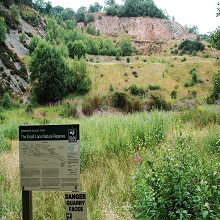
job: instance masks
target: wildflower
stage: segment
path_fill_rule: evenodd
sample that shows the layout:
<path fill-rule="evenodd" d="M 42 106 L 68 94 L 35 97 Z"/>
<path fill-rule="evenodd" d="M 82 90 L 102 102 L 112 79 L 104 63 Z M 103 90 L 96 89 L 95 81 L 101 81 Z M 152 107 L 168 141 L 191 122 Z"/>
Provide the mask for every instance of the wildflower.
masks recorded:
<path fill-rule="evenodd" d="M 203 106 L 198 106 L 198 111 L 203 111 Z"/>
<path fill-rule="evenodd" d="M 140 157 L 135 157 L 134 161 L 138 163 L 140 162 Z"/>

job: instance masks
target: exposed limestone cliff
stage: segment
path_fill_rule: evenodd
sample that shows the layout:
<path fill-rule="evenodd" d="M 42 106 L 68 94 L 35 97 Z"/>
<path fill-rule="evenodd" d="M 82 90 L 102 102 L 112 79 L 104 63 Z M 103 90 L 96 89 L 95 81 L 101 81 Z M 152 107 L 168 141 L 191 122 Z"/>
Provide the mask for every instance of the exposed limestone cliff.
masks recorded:
<path fill-rule="evenodd" d="M 94 22 L 91 23 L 98 29 L 99 29 L 101 34 L 105 34 L 113 36 L 119 36 L 125 34 L 129 34 L 127 35 L 133 36 L 134 40 L 143 41 L 149 40 L 153 41 L 162 40 L 168 40 L 173 38 L 178 39 L 185 39 L 193 36 L 189 34 L 187 30 L 177 22 L 166 19 L 153 18 L 147 17 L 126 17 L 108 16 L 98 13 L 94 13 Z"/>

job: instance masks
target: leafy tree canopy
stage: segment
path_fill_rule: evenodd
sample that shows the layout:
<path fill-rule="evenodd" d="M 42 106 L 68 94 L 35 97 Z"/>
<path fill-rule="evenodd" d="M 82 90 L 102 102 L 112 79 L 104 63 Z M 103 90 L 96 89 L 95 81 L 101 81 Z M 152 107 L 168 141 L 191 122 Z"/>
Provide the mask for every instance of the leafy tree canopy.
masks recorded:
<path fill-rule="evenodd" d="M 31 72 L 30 78 L 32 83 L 33 83 L 34 89 L 37 99 L 39 103 L 43 103 L 54 102 L 62 99 L 67 92 L 67 66 L 62 56 L 61 51 L 54 46 L 51 46 L 48 42 L 41 41 L 36 48 L 33 53 L 29 64 L 29 68 Z"/>

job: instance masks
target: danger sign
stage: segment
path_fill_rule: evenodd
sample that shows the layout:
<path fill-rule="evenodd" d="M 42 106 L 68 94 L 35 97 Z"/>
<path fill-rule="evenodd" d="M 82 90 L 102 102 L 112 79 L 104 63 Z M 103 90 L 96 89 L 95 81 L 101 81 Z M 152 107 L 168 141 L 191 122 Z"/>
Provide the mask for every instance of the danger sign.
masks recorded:
<path fill-rule="evenodd" d="M 86 197 L 86 193 L 84 192 L 75 192 L 73 193 L 65 193 L 66 214 L 66 220 L 87 220 L 87 210 Z"/>

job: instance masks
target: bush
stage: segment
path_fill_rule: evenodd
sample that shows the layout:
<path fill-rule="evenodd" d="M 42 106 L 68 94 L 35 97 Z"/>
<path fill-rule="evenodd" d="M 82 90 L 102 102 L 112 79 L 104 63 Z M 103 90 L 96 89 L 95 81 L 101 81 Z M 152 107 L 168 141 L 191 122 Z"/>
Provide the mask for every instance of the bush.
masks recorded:
<path fill-rule="evenodd" d="M 219 213 L 219 198 L 218 191 L 219 177 L 218 173 L 219 165 L 218 163 L 207 161 L 200 149 L 195 154 L 196 142 L 192 148 L 193 142 L 189 137 L 183 137 L 181 126 L 183 125 L 176 125 L 177 132 L 174 146 L 169 146 L 166 151 L 154 150 L 153 154 L 145 154 L 140 158 L 141 162 L 138 167 L 138 171 L 135 176 L 134 180 L 135 182 L 132 199 L 134 215 L 135 219 L 153 219 L 157 220 L 164 219 L 174 220 L 179 219 L 218 219 Z"/>
<path fill-rule="evenodd" d="M 170 110 L 171 108 L 171 104 L 166 102 L 164 98 L 161 94 L 157 93 L 152 93 L 147 101 L 147 109 L 150 110 L 156 109 L 163 110 Z"/>
<path fill-rule="evenodd" d="M 133 95 L 144 95 L 145 93 L 145 91 L 143 87 L 139 87 L 135 84 L 134 83 L 130 86 L 129 90 L 130 88 L 130 93 Z"/>
<path fill-rule="evenodd" d="M 124 92 L 121 92 L 117 91 L 113 94 L 112 99 L 112 105 L 117 108 L 121 109 L 122 111 L 129 112 L 131 109 L 131 105 L 128 94 Z"/>
<path fill-rule="evenodd" d="M 60 113 L 58 114 L 62 117 L 68 118 L 72 117 L 73 118 L 77 118 L 78 116 L 77 107 L 77 103 L 66 102 L 62 104 Z"/>
<path fill-rule="evenodd" d="M 103 102 L 101 97 L 97 95 L 95 95 L 95 96 L 84 99 L 83 103 L 82 104 L 82 110 L 83 114 L 88 115 L 86 116 L 91 116 L 94 110 L 101 109 L 102 105 L 102 101 Z"/>
<path fill-rule="evenodd" d="M 25 37 L 26 39 L 25 33 L 23 33 L 19 35 L 20 42 L 23 43 L 25 42 Z"/>
<path fill-rule="evenodd" d="M 178 49 L 183 51 L 181 52 L 182 54 L 187 53 L 191 54 L 195 53 L 200 50 L 201 51 L 203 51 L 205 49 L 205 45 L 202 43 L 198 41 L 184 40 L 186 41 L 184 41 L 179 45 Z"/>
<path fill-rule="evenodd" d="M 177 97 L 177 90 L 172 90 L 171 94 L 171 98 L 174 99 L 178 98 Z"/>
<path fill-rule="evenodd" d="M 147 88 L 150 90 L 158 90 L 162 88 L 158 85 L 149 84 Z"/>
<path fill-rule="evenodd" d="M 12 104 L 10 95 L 8 93 L 4 93 L 4 95 L 1 101 L 1 104 L 3 108 L 8 109 L 12 108 Z"/>
<path fill-rule="evenodd" d="M 135 99 L 131 101 L 131 111 L 134 112 L 138 112 L 142 110 L 143 108 L 143 101 L 138 97 L 135 98 Z"/>
<path fill-rule="evenodd" d="M 109 91 L 114 91 L 114 89 L 111 83 L 109 86 Z"/>
<path fill-rule="evenodd" d="M 220 99 L 220 70 L 219 72 L 213 75 L 212 80 L 213 87 L 211 89 L 210 95 L 208 96 L 207 101 L 210 105 L 211 104 Z"/>

